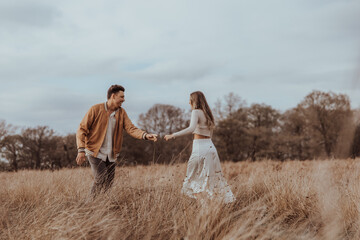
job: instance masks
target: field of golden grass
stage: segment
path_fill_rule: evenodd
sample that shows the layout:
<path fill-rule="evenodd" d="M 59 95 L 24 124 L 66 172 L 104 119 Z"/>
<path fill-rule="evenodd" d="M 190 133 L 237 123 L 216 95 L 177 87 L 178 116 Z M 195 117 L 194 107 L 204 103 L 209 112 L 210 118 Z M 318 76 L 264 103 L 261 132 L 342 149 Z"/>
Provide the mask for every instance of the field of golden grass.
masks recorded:
<path fill-rule="evenodd" d="M 227 205 L 212 203 L 207 207 L 180 194 L 182 183 L 186 170 L 186 164 L 141 166 L 117 168 L 115 181 L 111 191 L 90 202 L 88 196 L 92 182 L 92 177 L 90 168 L 66 169 L 53 172 L 47 171 L 21 171 L 17 173 L 0 173 L 0 239 L 192 239 L 360 239 L 360 221 L 359 217 L 360 197 L 360 160 L 325 160 L 323 161 L 296 161 L 286 162 L 262 161 L 258 162 L 222 163 L 224 174 L 237 199 L 233 204 Z"/>

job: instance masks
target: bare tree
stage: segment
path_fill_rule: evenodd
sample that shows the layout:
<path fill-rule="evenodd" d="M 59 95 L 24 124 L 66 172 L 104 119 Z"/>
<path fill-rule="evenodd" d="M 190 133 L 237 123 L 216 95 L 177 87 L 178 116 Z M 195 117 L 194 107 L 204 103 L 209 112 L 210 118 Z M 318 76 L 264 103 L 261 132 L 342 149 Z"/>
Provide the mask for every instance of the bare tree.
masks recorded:
<path fill-rule="evenodd" d="M 306 96 L 304 100 L 297 106 L 302 109 L 310 127 L 314 131 L 320 134 L 321 138 L 320 144 L 323 145 L 325 153 L 329 157 L 333 156 L 334 150 L 338 143 L 339 137 L 344 126 L 344 125 L 352 115 L 352 112 L 350 106 L 350 102 L 348 96 L 343 94 L 336 94 L 332 92 L 326 92 L 314 91 Z"/>
<path fill-rule="evenodd" d="M 139 156 L 132 161 L 141 162 L 149 163 L 149 156 L 152 156 L 151 162 L 164 163 L 174 162 L 174 159 L 180 159 L 188 157 L 189 136 L 187 136 L 180 138 L 174 140 L 176 141 L 166 142 L 164 141 L 161 136 L 165 134 L 170 134 L 185 128 L 189 123 L 190 115 L 185 113 L 184 110 L 171 105 L 157 104 L 148 110 L 146 114 L 140 114 L 138 123 L 140 127 L 149 132 L 157 133 L 160 137 L 158 141 L 154 144 L 145 144 L 138 146 L 137 145 L 135 140 L 127 139 L 124 143 L 123 154 L 126 154 L 131 158 L 131 156 Z M 140 153 L 135 153 L 134 150 L 141 148 Z M 140 161 L 140 155 L 146 158 Z M 132 141 L 132 145 L 128 146 Z"/>
<path fill-rule="evenodd" d="M 270 106 L 263 104 L 254 104 L 247 110 L 248 116 L 248 133 L 251 140 L 249 148 L 249 156 L 253 161 L 256 160 L 257 156 L 262 157 L 269 157 L 271 154 L 271 149 L 270 147 L 273 142 L 272 140 L 274 135 L 274 132 L 278 130 L 280 113 L 274 109 Z"/>
<path fill-rule="evenodd" d="M 215 108 L 213 108 L 214 117 L 215 117 L 217 121 L 223 120 L 224 119 L 238 111 L 240 108 L 244 108 L 246 105 L 246 101 L 245 101 L 238 95 L 232 92 L 230 92 L 230 93 L 224 96 L 222 100 L 218 99 L 215 103 Z"/>
<path fill-rule="evenodd" d="M 282 154 L 281 159 L 297 159 L 301 160 L 310 159 L 319 150 L 314 141 L 314 135 L 311 131 L 308 126 L 306 117 L 301 109 L 297 107 L 287 111 L 281 116 L 280 121 L 280 126 L 281 130 L 276 141 L 277 147 L 277 151 Z"/>
<path fill-rule="evenodd" d="M 76 138 L 76 134 L 68 134 L 62 138 L 62 143 L 59 145 L 63 147 L 63 155 L 64 159 L 63 161 L 65 166 L 69 167 L 72 166 L 76 166 L 75 158 L 76 158 L 77 153 Z"/>
<path fill-rule="evenodd" d="M 17 128 L 12 126 L 13 125 L 7 124 L 4 120 L 0 120 L 0 153 L 9 163 L 12 170 L 17 171 L 18 167 L 17 162 L 17 156 L 19 148 L 18 143 L 18 135 L 13 135 Z"/>
<path fill-rule="evenodd" d="M 3 155 L 8 162 L 9 162 L 10 168 L 14 171 L 18 171 L 18 167 L 19 156 L 21 151 L 22 145 L 21 146 L 20 136 L 16 134 L 17 135 L 7 135 L 3 140 L 2 151 Z"/>
<path fill-rule="evenodd" d="M 247 112 L 247 108 L 240 108 L 234 113 L 219 121 L 216 126 L 213 139 L 216 146 L 217 146 L 218 152 L 221 158 L 232 161 L 239 161 L 243 160 L 247 158 L 247 151 L 249 143 L 249 137 L 247 133 L 248 121 Z"/>
<path fill-rule="evenodd" d="M 10 124 L 7 124 L 5 120 L 0 120 L 0 150 L 3 142 L 3 141 L 6 137 L 8 135 L 12 134 L 16 131 L 16 127 L 14 127 Z"/>
<path fill-rule="evenodd" d="M 23 148 L 22 158 L 27 158 L 28 163 L 31 168 L 39 169 L 44 167 L 46 157 L 48 156 L 46 152 L 51 144 L 49 146 L 49 142 L 54 135 L 54 131 L 46 126 L 40 126 L 33 128 L 29 128 L 22 130 L 21 137 L 21 141 Z"/>
<path fill-rule="evenodd" d="M 179 130 L 184 127 L 186 122 L 184 119 L 185 113 L 184 115 L 184 110 L 171 105 L 156 104 L 148 110 L 146 114 L 140 114 L 138 123 L 140 127 L 149 132 L 153 132 L 158 134 L 159 136 L 163 134 L 169 134 Z"/>

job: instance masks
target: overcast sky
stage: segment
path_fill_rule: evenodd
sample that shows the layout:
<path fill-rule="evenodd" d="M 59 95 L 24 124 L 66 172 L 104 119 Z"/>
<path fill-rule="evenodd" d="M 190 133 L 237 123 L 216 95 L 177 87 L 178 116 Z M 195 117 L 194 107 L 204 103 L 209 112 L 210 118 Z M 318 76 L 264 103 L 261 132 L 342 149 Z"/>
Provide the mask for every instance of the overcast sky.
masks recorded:
<path fill-rule="evenodd" d="M 123 106 L 136 124 L 139 113 L 144 113 L 157 102 L 188 109 L 189 93 L 198 90 L 203 90 L 212 108 L 217 99 L 231 92 L 238 94 L 248 103 L 265 103 L 281 111 L 294 107 L 314 89 L 349 94 L 353 108 L 360 107 L 360 84 L 358 84 L 360 69 L 360 0 L 217 0 L 163 0 L 143 1 L 99 0 L 60 1 L 38 0 L 0 0 L 0 119 L 21 127 L 47 125 L 60 134 L 74 133 L 87 109 L 94 104 L 106 101 L 106 92 L 111 84 L 122 84 L 126 89 L 126 101 Z"/>

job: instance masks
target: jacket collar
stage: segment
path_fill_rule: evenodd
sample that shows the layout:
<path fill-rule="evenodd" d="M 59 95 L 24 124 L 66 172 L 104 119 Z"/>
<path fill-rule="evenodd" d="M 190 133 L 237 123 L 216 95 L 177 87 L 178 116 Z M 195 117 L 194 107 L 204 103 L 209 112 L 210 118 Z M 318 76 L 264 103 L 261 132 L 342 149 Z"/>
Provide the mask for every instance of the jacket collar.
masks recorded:
<path fill-rule="evenodd" d="M 119 110 L 121 107 L 117 109 L 110 115 L 115 115 Z M 107 102 L 105 102 L 104 105 L 106 111 L 108 111 Z"/>

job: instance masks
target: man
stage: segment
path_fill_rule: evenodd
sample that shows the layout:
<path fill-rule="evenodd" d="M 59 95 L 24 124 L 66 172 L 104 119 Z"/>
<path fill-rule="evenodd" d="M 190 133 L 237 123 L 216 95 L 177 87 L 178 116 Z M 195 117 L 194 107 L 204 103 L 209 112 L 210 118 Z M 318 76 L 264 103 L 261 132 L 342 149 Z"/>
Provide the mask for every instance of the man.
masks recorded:
<path fill-rule="evenodd" d="M 133 125 L 126 112 L 121 106 L 125 99 L 124 93 L 126 89 L 119 85 L 113 85 L 108 89 L 107 98 L 107 102 L 98 104 L 91 107 L 82 120 L 76 134 L 78 153 L 76 160 L 77 164 L 81 165 L 87 158 L 90 163 L 94 178 L 94 183 L 91 189 L 91 194 L 94 198 L 101 190 L 107 191 L 111 186 L 113 182 L 115 173 L 115 161 L 120 153 L 123 137 L 123 129 L 134 138 L 148 140 L 157 141 L 157 134 L 149 134 L 144 131 L 139 129 Z"/>

